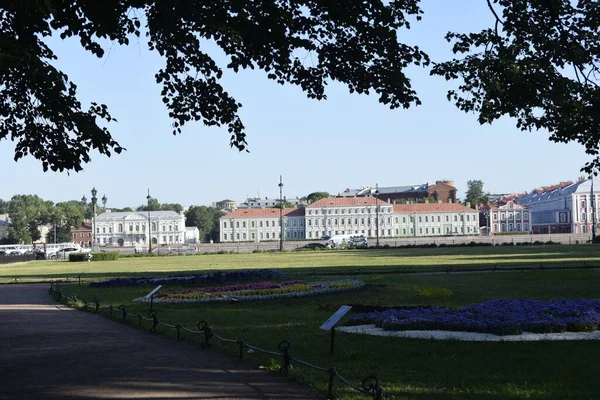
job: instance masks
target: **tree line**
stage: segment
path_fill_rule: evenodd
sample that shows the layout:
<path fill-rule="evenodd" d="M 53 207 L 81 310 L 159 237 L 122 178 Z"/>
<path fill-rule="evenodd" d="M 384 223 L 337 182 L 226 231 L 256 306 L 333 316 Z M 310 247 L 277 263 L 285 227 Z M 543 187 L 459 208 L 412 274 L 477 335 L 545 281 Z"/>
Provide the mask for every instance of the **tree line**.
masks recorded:
<path fill-rule="evenodd" d="M 7 238 L 0 239 L 0 244 L 9 244 L 30 243 L 43 240 L 49 243 L 62 243 L 71 241 L 71 228 L 82 226 L 84 221 L 93 219 L 93 208 L 91 203 L 85 203 L 79 200 L 72 200 L 56 203 L 43 199 L 36 195 L 15 195 L 8 201 L 0 199 L 0 214 L 8 214 L 10 219 Z M 195 226 L 199 229 L 201 241 L 219 240 L 219 218 L 226 213 L 213 207 L 201 206 L 191 206 L 184 214 L 186 218 L 186 226 Z M 177 203 L 161 203 L 155 198 L 151 198 L 147 204 L 138 206 L 135 211 L 165 211 L 183 212 L 183 206 Z M 112 212 L 133 212 L 134 208 L 126 207 L 122 209 L 111 209 Z M 49 226 L 50 230 L 44 239 L 40 230 L 41 226 Z M 96 216 L 104 211 L 102 207 L 96 206 Z"/>

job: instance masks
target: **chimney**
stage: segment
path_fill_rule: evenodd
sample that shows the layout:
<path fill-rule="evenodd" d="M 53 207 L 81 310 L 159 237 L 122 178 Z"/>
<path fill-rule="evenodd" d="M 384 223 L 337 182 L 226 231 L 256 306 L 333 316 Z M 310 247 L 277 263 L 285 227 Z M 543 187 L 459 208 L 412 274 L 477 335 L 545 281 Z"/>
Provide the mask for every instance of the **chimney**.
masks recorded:
<path fill-rule="evenodd" d="M 388 203 L 391 203 L 391 199 L 389 197 L 387 200 Z"/>

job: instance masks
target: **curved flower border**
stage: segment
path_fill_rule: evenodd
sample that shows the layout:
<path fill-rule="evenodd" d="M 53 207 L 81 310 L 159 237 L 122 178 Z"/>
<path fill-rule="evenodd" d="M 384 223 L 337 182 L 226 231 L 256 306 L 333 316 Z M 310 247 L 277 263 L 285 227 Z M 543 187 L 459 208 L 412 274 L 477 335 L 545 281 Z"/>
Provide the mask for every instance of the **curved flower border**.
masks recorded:
<path fill-rule="evenodd" d="M 225 295 L 217 297 L 189 299 L 174 298 L 162 297 L 154 298 L 153 303 L 216 303 L 246 301 L 265 300 L 291 298 L 295 298 L 325 294 L 359 290 L 365 286 L 365 283 L 359 280 L 338 280 L 340 281 L 308 282 L 305 285 L 315 286 L 314 290 L 276 294 L 254 295 L 241 295 L 234 292 L 230 295 Z M 150 302 L 150 299 L 143 297 L 132 300 L 138 302 Z M 350 284 L 346 286 L 339 286 L 331 287 L 332 284 L 338 285 L 341 284 Z"/>

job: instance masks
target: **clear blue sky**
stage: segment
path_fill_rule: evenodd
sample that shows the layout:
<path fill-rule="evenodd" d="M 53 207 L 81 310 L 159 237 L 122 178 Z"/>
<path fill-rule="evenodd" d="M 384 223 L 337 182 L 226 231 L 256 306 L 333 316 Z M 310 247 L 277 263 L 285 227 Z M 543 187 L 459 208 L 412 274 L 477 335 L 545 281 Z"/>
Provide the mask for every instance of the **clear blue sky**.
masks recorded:
<path fill-rule="evenodd" d="M 454 179 L 461 198 L 468 180 L 481 178 L 485 183 L 484 189 L 493 193 L 523 191 L 565 180 L 575 180 L 588 157 L 580 145 L 551 143 L 546 132 L 521 133 L 507 117 L 492 126 L 479 126 L 474 115 L 463 114 L 445 99 L 446 90 L 451 86 L 441 78 L 429 77 L 427 70 L 411 69 L 410 75 L 424 105 L 408 110 L 390 110 L 379 104 L 376 97 L 351 94 L 340 84 L 329 84 L 327 101 L 308 100 L 300 89 L 291 85 L 281 86 L 266 79 L 262 70 L 225 74 L 224 87 L 244 105 L 241 115 L 247 129 L 250 154 L 229 148 L 229 136 L 225 129 L 205 127 L 201 124 L 189 124 L 182 135 L 172 137 L 169 119 L 160 99 L 160 86 L 155 83 L 154 74 L 163 64 L 159 56 L 147 50 L 145 38 L 128 47 L 113 46 L 102 61 L 82 50 L 76 40 L 50 42 L 59 57 L 58 64 L 79 87 L 79 95 L 84 104 L 94 101 L 105 103 L 119 122 L 110 126 L 113 135 L 128 151 L 109 158 L 95 154 L 81 173 L 43 173 L 40 162 L 29 157 L 16 163 L 13 159 L 14 144 L 0 141 L 0 169 L 3 177 L 0 198 L 8 199 L 15 194 L 35 194 L 55 202 L 88 197 L 93 186 L 108 197 L 108 207 L 136 206 L 145 202 L 147 188 L 161 202 L 176 202 L 186 205 L 200 205 L 227 198 L 238 201 L 257 194 L 273 197 L 278 195 L 279 174 L 284 178 L 284 194 L 289 197 L 306 195 L 313 191 L 339 192 L 345 189 L 378 184 L 382 186 L 408 185 L 444 179 Z M 473 31 L 492 24 L 492 17 L 482 0 L 443 1 L 423 0 L 424 20 L 399 34 L 402 41 L 421 46 L 435 61 L 451 57 L 450 47 L 443 38 L 447 31 Z M 219 62 L 225 60 L 219 52 L 212 52 Z"/>

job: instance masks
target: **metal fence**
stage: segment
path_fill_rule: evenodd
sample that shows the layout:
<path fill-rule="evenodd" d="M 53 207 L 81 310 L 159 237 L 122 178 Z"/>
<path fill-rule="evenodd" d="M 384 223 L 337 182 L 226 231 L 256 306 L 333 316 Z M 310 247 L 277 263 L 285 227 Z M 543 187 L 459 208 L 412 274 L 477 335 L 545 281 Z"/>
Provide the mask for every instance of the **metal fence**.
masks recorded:
<path fill-rule="evenodd" d="M 3 254 L 1 255 L 0 256 L 0 265 L 5 264 L 7 264 L 23 262 L 35 260 L 35 255 L 31 254 L 32 255 L 9 255 Z"/>
<path fill-rule="evenodd" d="M 124 324 L 129 317 L 143 327 L 144 321 L 151 323 L 150 332 L 155 334 L 158 326 L 162 326 L 174 330 L 175 340 L 181 340 L 183 332 L 193 335 L 199 335 L 202 339 L 202 348 L 209 348 L 213 339 L 226 344 L 234 345 L 239 347 L 239 357 L 242 361 L 246 349 L 281 358 L 281 365 L 279 372 L 287 378 L 292 363 L 323 372 L 327 376 L 328 382 L 327 399 L 334 399 L 333 386 L 336 380 L 360 393 L 367 395 L 375 400 L 384 400 L 384 392 L 377 377 L 373 375 L 368 376 L 362 380 L 360 384 L 356 384 L 339 374 L 335 367 L 326 367 L 315 365 L 292 356 L 290 341 L 280 341 L 277 347 L 279 351 L 266 350 L 250 344 L 242 340 L 222 337 L 213 330 L 206 321 L 199 321 L 196 329 L 190 329 L 178 324 L 169 324 L 159 320 L 157 311 L 151 309 L 147 317 L 139 313 L 135 314 L 128 312 L 125 305 L 120 305 L 116 308 L 112 305 L 102 306 L 96 297 L 91 302 L 78 298 L 76 294 L 69 296 L 64 296 L 54 283 L 50 283 L 50 293 L 59 301 L 64 298 L 69 301 L 83 303 L 83 309 L 97 314 L 101 310 L 108 311 L 108 315 L 111 320 L 118 318 Z"/>

